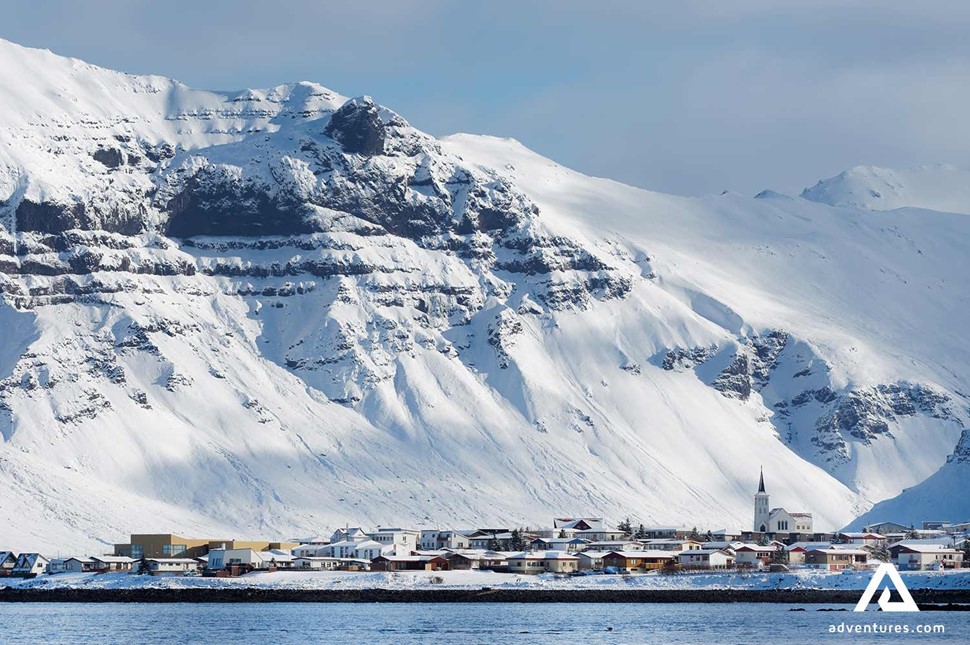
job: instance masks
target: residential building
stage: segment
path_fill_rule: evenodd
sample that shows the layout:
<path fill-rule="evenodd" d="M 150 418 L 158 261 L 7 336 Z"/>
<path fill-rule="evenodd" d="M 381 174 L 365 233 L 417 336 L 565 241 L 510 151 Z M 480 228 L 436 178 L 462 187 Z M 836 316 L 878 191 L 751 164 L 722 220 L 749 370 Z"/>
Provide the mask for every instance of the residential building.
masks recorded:
<path fill-rule="evenodd" d="M 872 532 L 884 535 L 888 537 L 891 534 L 903 534 L 910 530 L 910 527 L 906 525 L 889 521 L 884 522 L 878 522 L 869 524 L 862 529 L 866 532 Z"/>
<path fill-rule="evenodd" d="M 851 567 L 861 567 L 867 564 L 869 554 L 867 550 L 859 548 L 837 548 L 833 546 L 829 548 L 815 548 L 806 551 L 804 558 L 805 566 L 833 571 L 837 571 Z"/>
<path fill-rule="evenodd" d="M 586 545 L 586 550 L 602 551 L 606 552 L 613 551 L 636 550 L 644 550 L 644 543 L 640 541 L 630 540 L 613 540 L 611 541 L 605 541 L 591 542 Z"/>
<path fill-rule="evenodd" d="M 662 539 L 651 539 L 643 542 L 643 546 L 645 550 L 659 550 L 679 552 L 687 550 L 699 549 L 702 548 L 702 543 L 698 541 L 689 539 L 664 538 Z"/>
<path fill-rule="evenodd" d="M 10 575 L 16 577 L 35 577 L 40 574 L 45 572 L 49 561 L 46 557 L 38 553 L 23 553 L 19 555 Z"/>
<path fill-rule="evenodd" d="M 435 571 L 448 570 L 448 560 L 442 556 L 432 555 L 387 555 L 385 556 L 379 556 L 371 561 L 371 570 L 380 571 L 421 570 Z"/>
<path fill-rule="evenodd" d="M 575 555 L 562 551 L 529 551 L 510 555 L 507 559 L 509 571 L 513 573 L 536 574 L 547 572 L 552 573 L 570 573 L 578 570 L 579 558 Z"/>
<path fill-rule="evenodd" d="M 578 530 L 573 533 L 574 537 L 581 538 L 590 542 L 601 541 L 618 541 L 630 537 L 627 532 L 616 529 L 609 529 L 605 528 L 594 528 Z"/>
<path fill-rule="evenodd" d="M 151 558 L 145 560 L 147 567 L 147 573 L 154 576 L 159 575 L 184 575 L 189 572 L 197 572 L 200 567 L 198 560 L 191 558 Z"/>
<path fill-rule="evenodd" d="M 496 551 L 482 550 L 463 550 L 444 554 L 443 556 L 449 561 L 449 568 L 455 570 L 480 569 L 500 570 L 508 567 L 507 555 Z"/>
<path fill-rule="evenodd" d="M 416 530 L 385 527 L 387 528 L 378 527 L 377 531 L 367 534 L 370 539 L 385 546 L 391 546 L 395 545 L 400 549 L 409 552 L 417 549 L 420 536 L 420 532 Z"/>
<path fill-rule="evenodd" d="M 92 559 L 87 557 L 71 557 L 63 561 L 63 572 L 78 573 L 89 572 L 93 571 L 94 563 Z"/>
<path fill-rule="evenodd" d="M 946 568 L 958 568 L 962 566 L 963 558 L 963 553 L 956 549 L 940 545 L 924 544 L 905 544 L 899 548 L 895 557 L 898 570 L 924 570 Z"/>
<path fill-rule="evenodd" d="M 344 561 L 338 558 L 326 557 L 296 557 L 293 562 L 293 568 L 300 570 L 335 570 L 339 569 Z"/>
<path fill-rule="evenodd" d="M 0 576 L 9 576 L 17 563 L 19 557 L 18 553 L 11 551 L 0 551 Z"/>
<path fill-rule="evenodd" d="M 779 547 L 774 545 L 768 545 L 762 546 L 755 544 L 745 544 L 734 549 L 735 557 L 735 562 L 738 567 L 748 567 L 759 568 L 770 563 L 770 561 L 777 557 Z"/>
<path fill-rule="evenodd" d="M 676 556 L 677 562 L 685 568 L 694 569 L 722 569 L 734 567 L 735 562 L 735 558 L 724 551 L 709 549 L 695 549 L 684 551 Z"/>
<path fill-rule="evenodd" d="M 876 548 L 877 547 L 885 546 L 887 541 L 886 537 L 880 534 L 873 532 L 866 531 L 862 532 L 843 532 L 838 534 L 838 538 L 844 543 Z"/>
<path fill-rule="evenodd" d="M 91 570 L 97 572 L 102 573 L 124 571 L 131 571 L 136 560 L 132 558 L 124 556 L 111 556 L 105 555 L 103 556 L 93 556 L 89 558 L 91 562 Z"/>
<path fill-rule="evenodd" d="M 333 543 L 345 541 L 363 541 L 368 539 L 367 531 L 360 527 L 348 527 L 335 530 L 328 542 Z"/>
<path fill-rule="evenodd" d="M 479 530 L 469 535 L 469 549 L 496 550 L 506 550 L 511 548 L 512 534 L 510 531 L 500 532 L 491 532 L 483 530 Z"/>
<path fill-rule="evenodd" d="M 602 565 L 604 569 L 615 569 L 623 573 L 645 572 L 649 570 L 658 569 L 674 561 L 677 556 L 675 552 L 667 550 L 643 550 L 639 551 L 614 551 L 602 556 Z"/>
<path fill-rule="evenodd" d="M 576 552 L 587 548 L 589 541 L 576 537 L 571 538 L 537 538 L 530 543 L 531 550 L 558 550 L 570 552 Z"/>
<path fill-rule="evenodd" d="M 419 548 L 422 550 L 432 550 L 447 549 L 458 550 L 471 548 L 468 535 L 460 531 L 450 530 L 430 529 L 432 530 L 421 530 L 419 540 Z"/>
<path fill-rule="evenodd" d="M 612 551 L 590 550 L 575 553 L 579 559 L 578 564 L 580 570 L 592 570 L 597 571 L 602 570 L 605 566 L 604 561 L 604 557 Z"/>
<path fill-rule="evenodd" d="M 284 542 L 219 539 L 211 539 L 188 538 L 174 534 L 131 534 L 130 543 L 114 545 L 114 556 L 127 556 L 137 560 L 144 558 L 198 557 L 206 554 L 213 549 L 243 549 L 248 548 L 258 551 L 273 549 L 291 549 L 300 545 L 295 542 Z"/>

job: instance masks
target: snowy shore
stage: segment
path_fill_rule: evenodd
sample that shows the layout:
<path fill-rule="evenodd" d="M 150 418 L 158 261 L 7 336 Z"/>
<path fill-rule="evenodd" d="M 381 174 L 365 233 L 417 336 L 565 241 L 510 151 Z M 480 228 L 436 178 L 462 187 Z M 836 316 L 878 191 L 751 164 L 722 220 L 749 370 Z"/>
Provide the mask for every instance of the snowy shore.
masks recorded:
<path fill-rule="evenodd" d="M 534 576 L 486 571 L 328 572 L 281 571 L 269 573 L 253 573 L 234 578 L 220 578 L 132 575 L 125 573 L 94 574 L 90 573 L 43 575 L 30 580 L 8 578 L 0 582 L 0 588 L 39 590 L 54 589 L 99 590 L 125 590 L 240 589 L 312 591 L 375 590 L 403 591 L 424 590 L 581 590 L 613 591 L 630 590 L 657 591 L 811 591 L 815 590 L 858 591 L 864 590 L 871 577 L 870 571 L 839 573 L 805 570 L 786 573 L 699 573 L 673 575 L 647 574 L 564 577 L 544 574 Z M 943 572 L 902 572 L 901 576 L 910 590 L 961 590 L 970 593 L 970 570 Z"/>

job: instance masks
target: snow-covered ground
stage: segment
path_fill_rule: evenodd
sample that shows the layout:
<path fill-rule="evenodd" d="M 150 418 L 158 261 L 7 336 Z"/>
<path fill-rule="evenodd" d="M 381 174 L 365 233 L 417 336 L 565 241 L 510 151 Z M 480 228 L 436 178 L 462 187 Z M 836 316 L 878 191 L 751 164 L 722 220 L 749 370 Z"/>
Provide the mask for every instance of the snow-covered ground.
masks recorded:
<path fill-rule="evenodd" d="M 685 589 L 831 589 L 864 590 L 872 577 L 871 571 L 841 573 L 805 570 L 788 573 L 722 573 L 599 575 L 568 577 L 549 574 L 529 575 L 466 570 L 435 572 L 315 572 L 281 571 L 269 573 L 253 573 L 234 578 L 213 578 L 170 576 L 145 576 L 122 573 L 98 574 L 64 574 L 45 575 L 29 580 L 6 579 L 1 583 L 11 587 L 36 588 L 121 589 L 144 588 L 245 588 L 311 590 L 372 589 L 479 589 L 483 587 L 523 589 Z M 970 589 L 970 571 L 948 571 L 944 572 L 900 572 L 908 589 Z"/>

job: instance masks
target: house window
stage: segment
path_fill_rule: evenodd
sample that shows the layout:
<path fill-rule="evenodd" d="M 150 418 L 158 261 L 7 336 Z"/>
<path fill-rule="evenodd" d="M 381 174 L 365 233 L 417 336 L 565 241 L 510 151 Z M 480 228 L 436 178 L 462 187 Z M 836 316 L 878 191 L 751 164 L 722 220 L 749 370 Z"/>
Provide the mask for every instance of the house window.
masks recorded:
<path fill-rule="evenodd" d="M 134 559 L 140 559 L 144 557 L 144 549 L 143 545 L 135 544 L 131 544 L 131 557 Z"/>

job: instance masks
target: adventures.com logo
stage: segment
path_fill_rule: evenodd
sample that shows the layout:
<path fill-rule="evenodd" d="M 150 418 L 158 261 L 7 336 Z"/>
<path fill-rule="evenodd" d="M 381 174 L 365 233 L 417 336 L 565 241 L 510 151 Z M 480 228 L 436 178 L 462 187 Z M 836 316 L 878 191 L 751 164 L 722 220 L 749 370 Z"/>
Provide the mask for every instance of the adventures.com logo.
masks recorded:
<path fill-rule="evenodd" d="M 919 612 L 920 610 L 905 584 L 897 569 L 891 564 L 882 564 L 874 571 L 873 576 L 854 609 L 855 612 L 865 612 L 881 586 L 882 590 L 877 602 L 880 610 L 884 612 Z M 945 626 L 941 624 L 904 624 L 892 622 L 849 623 L 844 622 L 829 625 L 829 632 L 843 634 L 897 635 L 905 634 L 945 634 Z M 890 584 L 882 585 L 886 577 L 901 599 L 893 602 Z"/>

